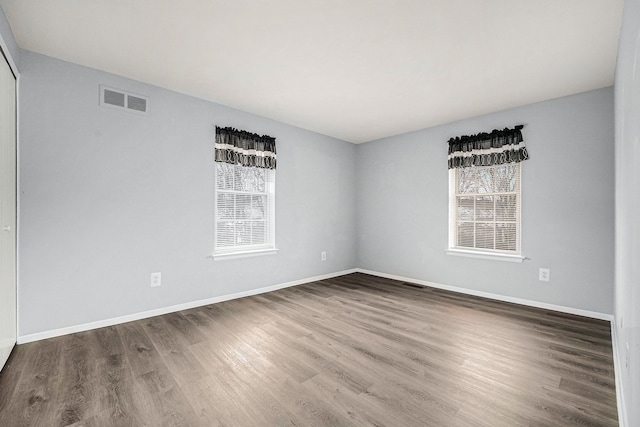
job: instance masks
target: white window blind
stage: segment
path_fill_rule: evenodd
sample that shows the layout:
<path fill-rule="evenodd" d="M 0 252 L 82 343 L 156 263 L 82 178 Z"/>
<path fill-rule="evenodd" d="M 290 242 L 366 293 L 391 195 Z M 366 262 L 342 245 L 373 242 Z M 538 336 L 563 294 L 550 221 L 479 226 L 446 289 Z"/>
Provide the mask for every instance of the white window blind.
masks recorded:
<path fill-rule="evenodd" d="M 450 213 L 449 248 L 459 249 L 512 254 L 520 254 L 520 163 L 509 163 L 504 165 L 450 169 Z"/>
<path fill-rule="evenodd" d="M 216 177 L 214 255 L 219 255 L 273 249 L 275 248 L 275 169 L 268 169 L 215 162 Z"/>

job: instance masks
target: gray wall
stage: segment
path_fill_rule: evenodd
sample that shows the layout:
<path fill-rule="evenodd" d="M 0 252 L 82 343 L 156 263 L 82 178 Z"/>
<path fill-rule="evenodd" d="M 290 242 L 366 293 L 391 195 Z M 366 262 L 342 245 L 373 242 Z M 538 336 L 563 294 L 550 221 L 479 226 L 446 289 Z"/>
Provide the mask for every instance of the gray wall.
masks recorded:
<path fill-rule="evenodd" d="M 616 140 L 616 269 L 615 308 L 618 343 L 619 376 L 622 386 L 622 394 L 627 412 L 627 426 L 640 426 L 640 340 L 640 164 L 640 37 L 640 0 L 626 0 L 619 46 L 615 88 Z M 627 356 L 630 363 L 626 367 Z"/>
<path fill-rule="evenodd" d="M 21 130 L 20 336 L 258 288 L 357 267 L 502 295 L 605 313 L 613 313 L 613 91 L 609 88 L 519 108 L 356 146 L 229 108 L 26 51 L 21 51 Z M 529 258 L 521 264 L 447 256 L 448 177 L 446 167 L 446 140 L 453 136 L 510 126 L 522 122 L 531 157 L 523 166 L 523 254 Z M 215 262 L 211 260 L 213 223 L 213 186 L 212 141 L 215 125 L 233 126 L 278 137 L 279 163 L 277 175 L 277 255 Z M 98 84 L 104 84 L 150 97 L 150 112 L 146 117 L 98 107 Z M 149 288 L 149 272 L 163 272 L 163 287 Z M 551 268 L 551 283 L 537 281 L 538 267 Z M 319 251 L 328 251 L 328 261 L 320 262 Z"/>
<path fill-rule="evenodd" d="M 8 55 L 14 61 L 15 65 L 19 67 L 19 49 L 17 44 L 15 40 L 11 29 L 5 14 L 1 6 L 0 9 L 0 36 L 5 44 L 7 49 L 6 55 Z"/>
<path fill-rule="evenodd" d="M 613 89 L 604 89 L 512 109 L 476 118 L 367 143 L 358 147 L 357 164 L 358 267 L 468 289 L 609 314 L 613 313 L 614 184 Z M 445 254 L 448 242 L 448 199 L 447 140 L 452 137 L 512 126 L 524 123 L 523 133 L 531 158 L 522 165 L 522 254 L 527 257 L 523 264 L 452 256 Z M 546 283 L 538 281 L 538 267 L 551 268 L 551 281 Z"/>
<path fill-rule="evenodd" d="M 26 51 L 21 51 L 20 123 L 21 193 L 19 336 L 31 334 L 287 282 L 355 267 L 355 149 L 354 145 L 208 102 Z M 214 125 L 231 126 L 277 137 L 278 167 L 276 178 L 276 242 L 279 254 L 222 261 L 212 261 L 214 176 L 213 161 Z M 150 97 L 148 115 L 139 115 L 98 107 L 99 83 Z M 162 271 L 162 287 L 150 288 L 150 272 Z M 322 250 L 327 251 L 327 262 L 319 259 Z"/>

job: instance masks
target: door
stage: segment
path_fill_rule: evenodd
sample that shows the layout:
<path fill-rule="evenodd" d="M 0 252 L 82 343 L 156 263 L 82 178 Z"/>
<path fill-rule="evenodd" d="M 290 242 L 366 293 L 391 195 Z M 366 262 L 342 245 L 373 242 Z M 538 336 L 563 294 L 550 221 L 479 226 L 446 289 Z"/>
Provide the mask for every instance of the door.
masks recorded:
<path fill-rule="evenodd" d="M 16 281 L 16 79 L 0 49 L 0 369 L 2 369 L 16 342 L 17 332 L 17 315 L 16 310 L 17 304 Z"/>

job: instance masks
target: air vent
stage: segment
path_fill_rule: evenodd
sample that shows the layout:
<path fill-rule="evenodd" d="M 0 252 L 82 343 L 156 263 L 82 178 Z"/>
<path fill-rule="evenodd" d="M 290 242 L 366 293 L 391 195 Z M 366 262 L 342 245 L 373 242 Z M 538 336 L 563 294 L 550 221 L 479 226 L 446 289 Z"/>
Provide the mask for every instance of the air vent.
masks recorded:
<path fill-rule="evenodd" d="M 125 108 L 125 95 L 126 94 L 107 89 L 104 89 L 104 103 L 110 105 Z"/>
<path fill-rule="evenodd" d="M 143 98 L 136 96 L 131 95 L 127 95 L 127 108 L 138 111 L 142 112 L 146 112 L 147 103 L 147 99 Z"/>
<path fill-rule="evenodd" d="M 125 91 L 108 87 L 100 86 L 100 105 L 104 107 L 112 108 L 140 114 L 146 114 L 148 107 L 148 98 L 139 95 L 135 95 Z"/>

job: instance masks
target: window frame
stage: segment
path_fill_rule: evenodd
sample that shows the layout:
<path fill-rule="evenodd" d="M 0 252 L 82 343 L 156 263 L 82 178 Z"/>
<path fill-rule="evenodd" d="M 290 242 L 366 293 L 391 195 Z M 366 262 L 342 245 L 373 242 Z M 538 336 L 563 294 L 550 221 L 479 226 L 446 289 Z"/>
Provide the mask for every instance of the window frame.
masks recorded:
<path fill-rule="evenodd" d="M 516 262 L 522 262 L 525 258 L 522 254 L 522 170 L 521 163 L 512 163 L 517 167 L 518 181 L 518 187 L 516 191 L 483 193 L 463 193 L 466 195 L 475 197 L 479 196 L 516 195 L 516 218 L 514 222 L 516 227 L 516 235 L 515 250 L 508 250 L 481 248 L 462 246 L 457 245 L 458 216 L 457 207 L 457 197 L 464 194 L 457 192 L 458 186 L 459 172 L 464 168 L 455 168 L 449 169 L 449 212 L 448 245 L 447 254 L 451 255 Z M 477 168 L 492 168 L 494 169 L 505 166 L 505 164 L 498 164 L 500 165 L 480 166 Z M 494 208 L 493 223 L 511 223 L 511 221 L 497 221 L 495 214 L 495 205 Z M 475 219 L 469 222 L 477 223 L 478 221 Z M 474 229 L 474 238 L 477 235 Z"/>
<path fill-rule="evenodd" d="M 253 191 L 245 191 L 234 189 L 222 189 L 218 187 L 218 167 L 245 168 L 246 166 L 239 165 L 220 162 L 214 162 L 214 236 L 213 261 L 263 255 L 275 254 L 277 251 L 275 240 L 275 193 L 276 173 L 275 169 L 257 168 L 265 171 L 265 192 Z M 219 224 L 225 222 L 232 222 L 239 223 L 253 221 L 250 219 L 240 220 L 234 217 L 232 220 L 219 218 L 218 205 L 218 201 L 221 194 L 266 195 L 266 209 L 268 210 L 266 220 L 265 243 L 258 244 L 244 245 L 220 246 L 218 240 L 218 232 Z"/>

